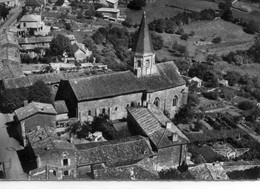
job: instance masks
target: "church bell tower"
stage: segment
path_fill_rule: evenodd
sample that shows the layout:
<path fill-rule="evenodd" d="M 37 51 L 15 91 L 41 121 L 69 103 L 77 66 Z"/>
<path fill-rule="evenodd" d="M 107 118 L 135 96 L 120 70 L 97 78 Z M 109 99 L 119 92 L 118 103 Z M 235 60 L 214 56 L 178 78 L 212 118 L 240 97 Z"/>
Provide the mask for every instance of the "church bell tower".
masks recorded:
<path fill-rule="evenodd" d="M 146 14 L 144 11 L 141 23 L 139 27 L 137 39 L 134 50 L 134 61 L 132 67 L 133 72 L 139 77 L 145 76 L 153 74 L 157 72 L 157 68 L 155 65 L 155 52 L 153 48 L 150 34 L 148 25 L 146 19 Z"/>

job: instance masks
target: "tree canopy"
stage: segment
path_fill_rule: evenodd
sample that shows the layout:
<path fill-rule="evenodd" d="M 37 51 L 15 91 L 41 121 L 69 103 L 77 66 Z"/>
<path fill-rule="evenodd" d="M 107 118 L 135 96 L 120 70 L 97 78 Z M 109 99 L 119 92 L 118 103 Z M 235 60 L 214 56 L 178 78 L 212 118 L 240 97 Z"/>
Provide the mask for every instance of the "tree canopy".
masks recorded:
<path fill-rule="evenodd" d="M 55 56 L 62 56 L 64 52 L 68 53 L 70 56 L 72 53 L 72 48 L 69 38 L 65 37 L 64 35 L 58 34 L 51 42 L 50 46 L 51 54 Z"/>
<path fill-rule="evenodd" d="M 5 21 L 9 13 L 9 10 L 5 4 L 6 3 L 0 3 L 0 19 L 2 17 Z"/>
<path fill-rule="evenodd" d="M 38 81 L 36 81 L 32 86 L 29 91 L 29 101 L 33 101 L 45 103 L 50 103 L 52 102 L 51 97 L 51 92 L 47 85 L 42 81 L 40 80 Z"/>

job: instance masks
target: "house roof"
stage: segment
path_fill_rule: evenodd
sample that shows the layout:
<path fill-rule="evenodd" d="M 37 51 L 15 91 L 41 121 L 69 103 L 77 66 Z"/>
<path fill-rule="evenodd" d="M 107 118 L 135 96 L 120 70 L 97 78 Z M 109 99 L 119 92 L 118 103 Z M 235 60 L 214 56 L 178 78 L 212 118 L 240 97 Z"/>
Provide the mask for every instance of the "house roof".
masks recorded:
<path fill-rule="evenodd" d="M 25 2 L 25 6 L 37 6 L 42 7 L 40 6 L 44 5 L 44 0 L 28 0 Z"/>
<path fill-rule="evenodd" d="M 50 154 L 55 158 L 60 155 L 65 150 L 76 150 L 74 144 L 70 143 L 64 139 L 57 137 L 52 134 L 54 129 L 49 127 L 41 127 L 27 134 L 28 139 L 32 147 L 35 154 L 40 156 L 41 158 L 42 159 L 47 158 Z"/>
<path fill-rule="evenodd" d="M 155 180 L 160 179 L 158 174 L 154 169 L 150 159 L 146 158 L 142 160 L 130 165 L 114 167 L 110 167 L 98 169 L 94 169 L 94 179 L 99 180 L 105 181 L 106 180 Z"/>
<path fill-rule="evenodd" d="M 118 3 L 118 0 L 105 0 L 108 2 L 113 4 Z"/>
<path fill-rule="evenodd" d="M 141 82 L 137 80 L 137 79 L 131 71 L 126 71 L 122 72 L 117 72 L 109 74 L 96 75 L 88 77 L 82 78 L 78 78 L 69 80 L 69 83 L 72 89 L 73 90 L 78 101 L 95 99 L 107 97 L 112 96 L 116 96 L 130 93 L 139 92 L 144 90 L 144 87 Z"/>
<path fill-rule="evenodd" d="M 5 33 L 0 35 L 0 47 L 3 48 L 5 44 L 13 44 L 13 45 L 18 47 L 18 42 L 16 37 L 14 33 L 12 32 L 6 31 Z"/>
<path fill-rule="evenodd" d="M 132 108 L 128 108 L 128 113 L 132 116 L 143 131 L 150 139 L 157 148 L 160 148 L 175 145 L 182 143 L 187 143 L 188 141 L 187 137 L 159 110 L 153 105 L 151 103 L 151 108 L 137 107 Z M 178 141 L 173 141 L 169 138 L 172 137 L 173 132 L 178 134 Z M 171 128 L 169 129 L 166 128 L 166 122 L 168 122 L 171 124 Z"/>
<path fill-rule="evenodd" d="M 84 44 L 83 43 L 79 43 L 77 42 L 73 44 L 72 47 L 72 52 L 75 53 L 78 49 L 79 51 L 79 49 L 85 53 L 87 53 L 87 49 L 86 49 Z"/>
<path fill-rule="evenodd" d="M 80 157 L 79 161 L 79 165 L 86 165 L 104 163 L 109 166 L 120 164 L 128 164 L 133 161 L 139 160 L 153 156 L 154 154 L 150 146 L 149 142 L 146 138 L 139 136 L 133 136 L 125 138 L 116 140 L 101 142 L 95 142 L 83 144 L 76 145 Z"/>
<path fill-rule="evenodd" d="M 54 108 L 51 104 L 36 102 L 32 102 L 27 105 L 27 106 L 19 108 L 20 109 L 15 110 L 15 113 L 18 118 L 20 121 L 25 119 L 35 114 L 39 113 L 50 114 L 54 115 L 57 114 L 56 110 Z"/>
<path fill-rule="evenodd" d="M 176 66 L 173 61 L 169 61 L 169 62 L 160 63 L 156 64 L 156 65 L 158 72 L 157 74 L 153 74 L 151 75 L 145 76 L 138 78 L 143 84 L 148 92 L 158 91 L 161 90 L 175 87 L 180 86 L 185 84 L 185 82 L 178 72 L 178 70 L 176 67 Z"/>
<path fill-rule="evenodd" d="M 138 33 L 138 37 L 136 42 L 134 50 L 135 54 L 136 55 L 141 55 L 153 54 L 154 52 L 154 50 L 151 42 L 151 38 L 148 25 L 146 19 L 146 14 L 144 11 L 141 23 L 139 27 Z"/>
<path fill-rule="evenodd" d="M 119 9 L 111 8 L 107 8 L 103 7 L 96 10 L 99 12 L 108 12 L 117 13 L 121 11 Z"/>
<path fill-rule="evenodd" d="M 8 60 L 2 60 L 0 63 L 0 80 L 8 78 L 12 78 L 24 76 L 20 66 L 19 62 L 12 61 Z"/>
<path fill-rule="evenodd" d="M 31 14 L 27 15 L 25 15 L 18 21 L 21 22 L 40 22 L 41 20 L 41 15 Z"/>
<path fill-rule="evenodd" d="M 0 49 L 0 61 L 4 60 L 4 59 L 12 61 L 19 62 L 20 64 L 21 60 L 20 57 L 20 53 L 17 46 L 15 46 L 12 44 L 7 44 L 3 45 Z"/>
<path fill-rule="evenodd" d="M 60 101 L 55 101 L 54 104 L 55 109 L 58 115 L 59 114 L 68 113 L 68 109 L 66 104 L 64 100 L 58 100 Z"/>
<path fill-rule="evenodd" d="M 18 43 L 20 44 L 24 44 L 39 43 L 50 43 L 52 41 L 53 37 L 54 36 L 47 36 L 43 37 L 38 37 L 22 38 L 18 38 Z"/>

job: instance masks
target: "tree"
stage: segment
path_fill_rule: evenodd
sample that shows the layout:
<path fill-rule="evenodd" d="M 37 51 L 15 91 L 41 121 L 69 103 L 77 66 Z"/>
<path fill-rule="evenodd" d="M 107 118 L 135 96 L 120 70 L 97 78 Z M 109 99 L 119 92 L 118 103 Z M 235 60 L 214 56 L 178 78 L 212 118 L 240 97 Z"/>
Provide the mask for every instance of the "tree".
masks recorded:
<path fill-rule="evenodd" d="M 260 63 L 260 35 L 259 33 L 256 37 L 253 45 L 248 51 L 249 54 L 254 57 L 255 62 L 256 62 Z"/>
<path fill-rule="evenodd" d="M 65 23 L 64 25 L 66 30 L 71 31 L 72 31 L 72 27 L 70 23 Z"/>
<path fill-rule="evenodd" d="M 36 81 L 29 90 L 29 98 L 28 96 L 29 101 L 32 101 L 46 103 L 52 103 L 52 97 L 50 89 L 48 87 L 43 81 L 39 80 L 40 81 Z"/>
<path fill-rule="evenodd" d="M 214 43 L 221 43 L 222 39 L 221 37 L 216 37 L 211 41 Z"/>
<path fill-rule="evenodd" d="M 241 75 L 239 73 L 234 71 L 231 71 L 227 73 L 225 77 L 224 75 L 224 77 L 227 81 L 228 79 L 229 85 L 233 86 L 238 83 L 239 79 L 240 81 Z"/>
<path fill-rule="evenodd" d="M 162 37 L 161 36 L 156 34 L 153 32 L 152 31 L 151 36 L 152 43 L 154 50 L 160 50 L 163 46 L 163 42 L 164 42 Z"/>
<path fill-rule="evenodd" d="M 189 35 L 187 34 L 182 34 L 180 38 L 182 40 L 186 40 L 187 41 L 189 37 Z"/>
<path fill-rule="evenodd" d="M 227 10 L 222 14 L 221 18 L 226 21 L 232 21 L 233 19 L 233 14 L 231 10 L 229 10 L 231 9 Z"/>
<path fill-rule="evenodd" d="M 64 35 L 58 34 L 51 42 L 50 46 L 51 54 L 55 56 L 62 56 L 64 52 L 68 53 L 70 56 L 72 53 L 72 48 L 69 38 L 65 37 Z"/>
<path fill-rule="evenodd" d="M 93 122 L 92 124 L 95 131 L 99 131 L 102 132 L 103 136 L 107 139 L 109 140 L 113 140 L 115 133 L 115 129 L 113 127 L 112 123 L 111 123 L 103 116 L 98 116 L 100 117 L 95 117 Z"/>
<path fill-rule="evenodd" d="M 0 6 L 0 15 L 5 21 L 9 13 L 9 10 L 5 4 L 6 3 L 1 3 Z"/>
<path fill-rule="evenodd" d="M 133 26 L 133 23 L 132 18 L 128 17 L 125 19 L 126 20 L 122 22 L 122 25 L 128 27 L 129 28 Z"/>
<path fill-rule="evenodd" d="M 131 0 L 127 6 L 129 9 L 137 10 L 141 10 L 142 8 L 146 6 L 146 0 L 132 0 L 132 2 Z"/>
<path fill-rule="evenodd" d="M 238 107 L 239 109 L 244 110 L 249 110 L 253 109 L 255 105 L 254 106 L 253 102 L 249 101 L 241 101 L 243 102 L 239 102 Z"/>
<path fill-rule="evenodd" d="M 55 6 L 62 6 L 64 4 L 64 0 L 57 0 L 57 3 L 56 1 Z"/>
<path fill-rule="evenodd" d="M 205 9 L 200 12 L 201 20 L 212 20 L 216 17 L 215 12 L 214 10 L 210 9 Z"/>
<path fill-rule="evenodd" d="M 250 20 L 248 24 L 247 25 L 247 29 L 251 32 L 253 33 L 258 32 L 260 31 L 260 24 L 253 20 Z"/>
<path fill-rule="evenodd" d="M 208 66 L 204 64 L 193 64 L 191 68 L 189 69 L 188 74 L 189 77 L 195 77 L 195 76 L 201 79 L 203 79 L 206 73 L 210 70 L 209 66 Z"/>

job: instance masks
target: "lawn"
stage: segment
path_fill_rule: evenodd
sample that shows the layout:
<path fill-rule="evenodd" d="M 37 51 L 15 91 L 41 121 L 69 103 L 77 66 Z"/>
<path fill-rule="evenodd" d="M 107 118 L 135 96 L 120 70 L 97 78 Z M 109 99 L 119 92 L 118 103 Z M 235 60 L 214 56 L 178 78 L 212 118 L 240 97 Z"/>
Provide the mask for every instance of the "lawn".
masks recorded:
<path fill-rule="evenodd" d="M 219 6 L 215 3 L 202 0 L 148 0 L 147 6 L 145 8 L 147 15 L 148 22 L 150 22 L 154 20 L 154 19 L 163 18 L 167 18 L 172 17 L 179 13 L 184 11 L 181 9 L 187 9 L 195 11 L 201 11 L 201 10 L 210 8 L 214 9 L 218 9 L 217 6 Z M 128 9 L 127 10 L 126 8 L 125 13 L 128 17 L 132 18 L 133 22 L 139 24 L 142 16 L 142 11 L 136 11 Z M 170 7 L 170 6 L 174 6 L 175 7 Z"/>

